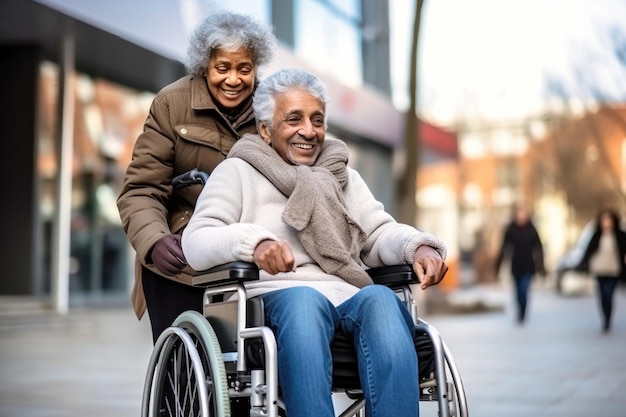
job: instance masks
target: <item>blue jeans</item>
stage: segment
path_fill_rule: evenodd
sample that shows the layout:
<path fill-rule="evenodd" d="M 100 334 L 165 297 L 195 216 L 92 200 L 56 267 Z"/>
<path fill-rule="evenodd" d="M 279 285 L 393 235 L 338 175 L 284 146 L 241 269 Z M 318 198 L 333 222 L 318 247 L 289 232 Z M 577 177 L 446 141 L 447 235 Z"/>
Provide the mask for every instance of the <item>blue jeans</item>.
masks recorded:
<path fill-rule="evenodd" d="M 364 288 L 348 300 L 336 307 L 317 290 L 307 287 L 297 287 L 279 290 L 263 295 L 266 322 L 276 335 L 278 351 L 279 379 L 288 417 L 334 417 L 331 395 L 332 387 L 332 359 L 330 346 L 337 329 L 353 335 L 359 367 L 360 378 L 366 401 L 367 417 L 417 417 L 419 412 L 418 373 L 417 357 L 412 337 L 414 330 L 412 318 L 397 296 L 388 287 L 373 285 Z"/>
<path fill-rule="evenodd" d="M 528 296 L 529 291 L 532 278 L 532 273 L 525 273 L 514 277 L 517 303 L 518 307 L 518 320 L 522 323 L 525 319 L 527 306 Z"/>
<path fill-rule="evenodd" d="M 603 325 L 605 330 L 609 329 L 611 321 L 613 306 L 613 300 L 615 291 L 619 278 L 614 276 L 597 276 L 599 301 L 603 316 Z"/>

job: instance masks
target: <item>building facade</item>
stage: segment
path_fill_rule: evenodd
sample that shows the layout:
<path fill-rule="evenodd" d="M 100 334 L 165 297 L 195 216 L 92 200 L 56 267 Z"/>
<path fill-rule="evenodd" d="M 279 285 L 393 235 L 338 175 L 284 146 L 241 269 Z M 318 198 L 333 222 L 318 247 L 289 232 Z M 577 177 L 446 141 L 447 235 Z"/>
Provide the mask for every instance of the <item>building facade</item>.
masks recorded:
<path fill-rule="evenodd" d="M 184 1 L 85 2 L 78 0 L 6 0 L 0 3 L 0 46 L 4 63 L 0 80 L 11 104 L 2 115 L 7 151 L 1 156 L 6 188 L 2 225 L 10 237 L 1 244 L 5 267 L 0 294 L 28 294 L 50 299 L 59 311 L 65 311 L 70 304 L 126 301 L 133 257 L 120 225 L 115 202 L 125 168 L 155 92 L 186 73 L 181 61 L 186 50 L 186 36 L 195 22 L 210 12 L 214 2 Z M 389 70 L 389 23 L 387 3 L 374 0 L 335 1 L 331 0 L 261 0 L 254 2 L 231 1 L 223 7 L 256 15 L 272 24 L 281 44 L 268 72 L 280 67 L 299 66 L 318 74 L 328 85 L 331 96 L 329 134 L 345 139 L 351 150 L 351 165 L 361 172 L 377 197 L 392 211 L 392 163 L 394 150 L 402 144 L 403 115 L 391 105 Z"/>

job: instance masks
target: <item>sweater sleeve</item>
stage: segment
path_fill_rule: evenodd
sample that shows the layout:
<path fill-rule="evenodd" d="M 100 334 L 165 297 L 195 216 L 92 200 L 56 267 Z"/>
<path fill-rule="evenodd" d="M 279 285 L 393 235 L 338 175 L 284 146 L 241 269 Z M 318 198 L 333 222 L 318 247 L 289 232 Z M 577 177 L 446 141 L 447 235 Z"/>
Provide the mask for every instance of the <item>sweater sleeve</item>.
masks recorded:
<path fill-rule="evenodd" d="M 357 217 L 367 236 L 367 240 L 361 254 L 362 261 L 369 267 L 375 267 L 384 265 L 409 264 L 413 262 L 413 256 L 417 248 L 424 245 L 432 247 L 445 259 L 447 252 L 445 244 L 439 239 L 430 233 L 418 230 L 414 227 L 396 222 L 394 218 L 384 210 L 383 204 L 377 201 L 359 174 L 352 169 L 349 184 L 352 209 L 358 213 Z"/>
<path fill-rule="evenodd" d="M 249 262 L 253 262 L 253 255 L 255 247 L 263 240 L 278 240 L 276 236 L 264 227 L 249 223 L 240 223 L 243 205 L 243 193 L 244 185 L 241 171 L 237 169 L 238 159 L 227 159 L 219 165 L 212 173 L 199 196 L 195 210 L 182 236 L 182 248 L 189 265 L 197 271 L 208 269 L 226 263 L 240 260 Z"/>

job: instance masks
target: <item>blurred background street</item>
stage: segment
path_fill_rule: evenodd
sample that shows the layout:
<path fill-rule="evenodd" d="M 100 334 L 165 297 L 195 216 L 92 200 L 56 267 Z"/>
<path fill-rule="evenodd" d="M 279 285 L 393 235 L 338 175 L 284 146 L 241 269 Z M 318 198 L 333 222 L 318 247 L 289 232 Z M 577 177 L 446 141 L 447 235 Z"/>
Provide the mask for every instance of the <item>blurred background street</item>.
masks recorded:
<path fill-rule="evenodd" d="M 531 295 L 529 317 L 524 326 L 516 325 L 509 304 L 510 293 L 505 286 L 492 286 L 474 289 L 471 296 L 459 294 L 459 298 L 483 297 L 494 307 L 492 311 L 461 314 L 440 314 L 423 317 L 437 328 L 452 351 L 465 383 L 471 417 L 526 417 L 534 415 L 546 417 L 581 417 L 585 416 L 624 417 L 626 408 L 626 361 L 623 356 L 626 343 L 626 292 L 619 291 L 614 327 L 611 333 L 602 335 L 596 298 L 590 295 L 567 297 L 556 295 L 554 291 L 538 285 Z M 151 348 L 150 332 L 146 320 L 137 322 L 129 308 L 78 309 L 65 316 L 52 315 L 23 299 L 0 299 L 0 417 L 137 417 L 139 413 L 144 374 Z M 428 405 L 423 405 L 423 414 L 427 415 Z"/>

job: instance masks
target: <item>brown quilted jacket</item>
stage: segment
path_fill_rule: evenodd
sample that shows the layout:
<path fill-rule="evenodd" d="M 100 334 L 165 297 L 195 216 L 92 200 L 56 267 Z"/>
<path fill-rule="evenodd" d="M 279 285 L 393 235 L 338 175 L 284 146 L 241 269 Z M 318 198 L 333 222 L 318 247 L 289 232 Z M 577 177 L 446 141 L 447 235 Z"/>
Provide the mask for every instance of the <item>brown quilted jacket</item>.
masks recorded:
<path fill-rule="evenodd" d="M 147 258 L 157 240 L 168 233 L 180 233 L 188 223 L 201 189 L 200 184 L 179 190 L 173 189 L 171 182 L 174 177 L 195 168 L 210 173 L 224 159 L 237 139 L 245 133 L 257 133 L 252 113 L 237 126 L 232 126 L 216 108 L 209 93 L 205 78 L 188 75 L 163 88 L 154 98 L 142 132 L 136 141 L 131 162 L 127 169 L 122 189 L 117 202 L 124 229 L 136 253 L 135 278 L 131 296 L 133 307 L 138 318 L 142 317 L 146 309 L 141 276 L 142 265 L 161 275 Z M 189 283 L 193 270 L 188 267 L 180 275 L 167 277 L 179 282 Z"/>

